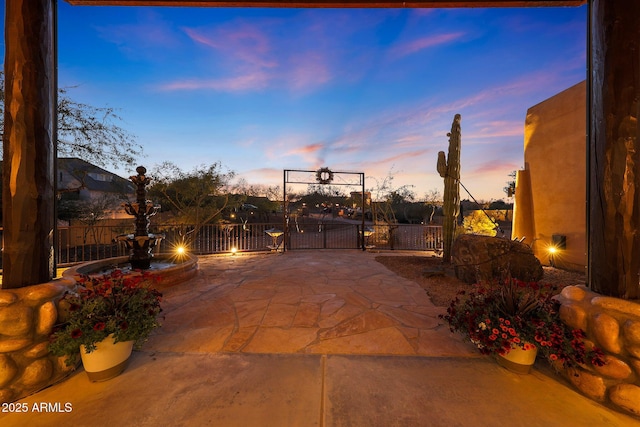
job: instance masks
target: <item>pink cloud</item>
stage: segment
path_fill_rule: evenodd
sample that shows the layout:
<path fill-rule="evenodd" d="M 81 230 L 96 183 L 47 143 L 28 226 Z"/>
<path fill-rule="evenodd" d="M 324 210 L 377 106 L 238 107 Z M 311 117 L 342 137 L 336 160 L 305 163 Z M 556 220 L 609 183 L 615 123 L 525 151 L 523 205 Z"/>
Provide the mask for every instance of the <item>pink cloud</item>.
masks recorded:
<path fill-rule="evenodd" d="M 203 53 L 203 62 L 214 63 L 220 75 L 240 75 L 253 74 L 260 70 L 268 76 L 269 85 L 281 89 L 289 90 L 293 95 L 306 94 L 328 84 L 338 78 L 352 81 L 360 78 L 372 61 L 373 49 L 360 49 L 354 52 L 343 42 L 358 33 L 374 31 L 378 24 L 386 18 L 386 14 L 355 13 L 335 14 L 330 22 L 316 11 L 300 13 L 293 19 L 248 18 L 235 20 L 216 27 L 185 27 L 181 30 Z M 282 30 L 284 26 L 290 35 L 285 38 Z M 204 85 L 201 87 L 214 89 L 217 85 Z M 397 11 L 388 11 L 392 16 Z M 177 89 L 184 86 L 172 85 Z"/>
<path fill-rule="evenodd" d="M 296 148 L 291 150 L 284 154 L 285 155 L 304 155 L 313 154 L 317 152 L 322 150 L 324 148 L 324 144 L 318 143 L 314 143 L 316 144 L 311 144 Z"/>
<path fill-rule="evenodd" d="M 319 86 L 331 80 L 332 76 L 327 61 L 320 52 L 315 52 L 311 51 L 296 55 L 290 59 L 291 65 L 287 80 L 290 82 L 294 89 L 303 90 L 313 87 Z"/>
<path fill-rule="evenodd" d="M 498 157 L 489 162 L 482 163 L 468 170 L 463 170 L 465 177 L 481 175 L 479 176 L 491 175 L 504 176 L 505 182 L 508 180 L 508 175 L 511 171 L 521 169 L 521 165 L 509 160 L 501 161 Z"/>
<path fill-rule="evenodd" d="M 332 64 L 324 52 L 332 49 L 308 49 L 309 44 L 322 46 L 324 34 L 316 34 L 322 30 L 314 27 L 305 29 L 296 36 L 296 42 L 283 49 L 273 49 L 274 45 L 284 44 L 286 46 L 290 41 L 279 42 L 270 39 L 274 37 L 259 27 L 269 26 L 269 22 L 263 22 L 255 25 L 236 23 L 232 28 L 226 27 L 213 30 L 186 28 L 182 29 L 188 37 L 196 43 L 213 49 L 221 58 L 217 65 L 226 64 L 226 70 L 229 74 L 254 75 L 259 74 L 263 76 L 262 82 L 288 88 L 299 93 L 304 93 L 327 83 L 333 79 Z M 205 84 L 199 85 L 199 88 L 218 89 L 218 84 Z M 174 89 L 188 89 L 190 85 L 170 85 Z M 256 85 L 245 88 L 260 88 L 263 86 Z"/>
<path fill-rule="evenodd" d="M 224 92 L 239 92 L 251 90 L 262 89 L 266 87 L 269 81 L 269 76 L 261 72 L 248 75 L 217 79 L 203 80 L 191 79 L 171 82 L 160 86 L 159 89 L 165 91 L 188 90 L 198 90 L 207 89 L 216 90 Z"/>
<path fill-rule="evenodd" d="M 421 145 L 424 141 L 424 135 L 414 134 L 416 135 L 404 135 L 396 139 L 393 145 L 395 149 L 399 149 L 409 147 L 409 148 L 414 147 L 417 145 Z"/>
<path fill-rule="evenodd" d="M 269 168 L 258 168 L 254 169 L 250 169 L 240 173 L 238 175 L 244 177 L 253 181 L 262 182 L 278 182 L 282 179 L 283 173 L 283 169 Z"/>
<path fill-rule="evenodd" d="M 271 68 L 279 65 L 271 56 L 272 51 L 271 44 L 268 36 L 255 27 L 247 25 L 241 25 L 237 28 L 224 28 L 208 33 L 202 30 L 198 30 L 190 28 L 183 28 L 183 31 L 194 41 L 217 50 L 226 56 L 228 60 L 232 60 L 258 67 Z"/>
<path fill-rule="evenodd" d="M 395 155 L 378 160 L 377 161 L 369 162 L 370 164 L 379 166 L 382 165 L 387 165 L 402 161 L 408 159 L 414 159 L 422 156 L 426 154 L 432 150 L 426 149 L 422 149 Z"/>
<path fill-rule="evenodd" d="M 451 33 L 425 37 L 413 40 L 409 42 L 400 44 L 394 47 L 391 53 L 394 58 L 398 58 L 406 56 L 428 48 L 451 42 L 464 36 L 464 33 L 459 32 L 457 33 Z"/>
<path fill-rule="evenodd" d="M 540 87 L 546 87 L 558 84 L 558 71 L 554 69 L 552 70 L 545 70 L 521 76 L 517 79 L 502 84 L 487 88 L 468 97 L 459 99 L 447 104 L 443 104 L 429 110 L 428 114 L 440 114 L 461 111 L 472 106 L 493 104 L 493 101 L 498 99 L 511 98 L 539 91 Z"/>
<path fill-rule="evenodd" d="M 498 138 L 505 137 L 522 136 L 524 131 L 524 122 L 518 122 L 493 121 L 494 122 L 483 123 L 483 126 L 466 134 L 466 138 Z M 489 141 L 486 143 L 491 143 L 494 141 Z"/>
<path fill-rule="evenodd" d="M 316 167 L 324 162 L 323 154 L 326 146 L 320 142 L 310 142 L 305 144 L 304 141 L 310 141 L 310 136 L 306 135 L 291 134 L 277 137 L 277 142 L 270 144 L 264 149 L 263 156 L 270 161 L 290 163 L 295 162 L 296 168 L 307 167 Z"/>

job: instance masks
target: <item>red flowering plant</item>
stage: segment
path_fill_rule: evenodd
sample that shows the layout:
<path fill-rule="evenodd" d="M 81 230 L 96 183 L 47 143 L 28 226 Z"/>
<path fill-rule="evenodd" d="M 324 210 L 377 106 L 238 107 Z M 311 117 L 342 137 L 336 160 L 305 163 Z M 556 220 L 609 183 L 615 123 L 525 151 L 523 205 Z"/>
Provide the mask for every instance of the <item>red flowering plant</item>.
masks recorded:
<path fill-rule="evenodd" d="M 69 292 L 62 299 L 59 304 L 65 323 L 56 328 L 50 338 L 49 351 L 58 356 L 68 356 L 66 362 L 69 366 L 77 362 L 81 344 L 88 353 L 96 349 L 96 344 L 113 334 L 114 342 L 135 341 L 138 346 L 147 339 L 153 329 L 159 326 L 158 316 L 161 311 L 161 293 L 152 287 L 155 276 L 148 273 L 136 271 L 126 275 L 120 270 L 115 270 L 110 273 L 97 276 L 82 276 L 78 281 L 80 285 L 78 292 Z"/>
<path fill-rule="evenodd" d="M 514 348 L 519 347 L 527 350 L 535 348 L 556 367 L 560 365 L 566 367 L 589 364 L 604 366 L 603 353 L 598 347 L 585 345 L 585 332 L 579 329 L 572 329 L 560 320 L 559 311 L 560 303 L 554 299 L 554 287 L 524 282 L 510 278 L 503 281 L 474 285 L 474 290 L 470 292 L 461 291 L 447 308 L 447 314 L 439 316 L 448 322 L 451 331 L 460 333 L 467 339 L 477 346 L 481 353 L 504 355 Z"/>

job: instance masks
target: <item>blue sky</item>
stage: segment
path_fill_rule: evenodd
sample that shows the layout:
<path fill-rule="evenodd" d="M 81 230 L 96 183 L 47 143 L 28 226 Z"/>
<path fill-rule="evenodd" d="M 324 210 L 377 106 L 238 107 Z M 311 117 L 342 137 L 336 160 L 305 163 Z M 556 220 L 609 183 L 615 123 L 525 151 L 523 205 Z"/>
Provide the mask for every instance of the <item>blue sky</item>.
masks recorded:
<path fill-rule="evenodd" d="M 59 82 L 76 101 L 118 108 L 126 129 L 135 136 L 147 155 L 139 162 L 149 168 L 168 159 L 185 170 L 218 161 L 251 183 L 282 185 L 283 168 L 365 172 L 368 189 L 393 172 L 395 186 L 411 185 L 419 198 L 433 188 L 442 192 L 443 183 L 436 170 L 437 151 L 448 151 L 448 134 L 454 114 L 462 114 L 462 182 L 477 199 L 492 200 L 506 197 L 502 190 L 510 172 L 523 167 L 523 128 L 527 109 L 586 78 L 586 8 L 468 9 L 234 9 L 200 8 L 75 7 L 59 2 Z M 127 177 L 132 171 L 114 171 Z"/>

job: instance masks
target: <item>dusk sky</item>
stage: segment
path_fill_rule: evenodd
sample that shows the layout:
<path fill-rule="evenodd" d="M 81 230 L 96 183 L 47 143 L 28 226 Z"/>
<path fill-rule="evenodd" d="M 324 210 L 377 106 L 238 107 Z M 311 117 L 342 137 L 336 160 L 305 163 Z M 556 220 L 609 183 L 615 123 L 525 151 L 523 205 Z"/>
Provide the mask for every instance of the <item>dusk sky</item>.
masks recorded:
<path fill-rule="evenodd" d="M 146 157 L 139 161 L 149 169 L 164 161 L 172 161 L 184 170 L 218 161 L 251 183 L 282 185 L 283 169 L 302 169 L 365 172 L 368 190 L 392 172 L 395 186 L 410 185 L 420 200 L 431 189 L 443 190 L 443 181 L 436 172 L 437 151 L 447 151 L 449 130 L 455 113 L 462 115 L 462 147 L 461 180 L 477 200 L 505 199 L 503 189 L 511 171 L 523 168 L 523 129 L 527 109 L 586 78 L 586 6 L 575 8 L 450 9 L 237 9 L 197 8 L 73 7 L 62 1 L 59 5 L 59 83 L 75 101 L 118 108 L 124 120 L 122 124 L 144 148 Z M 134 172 L 122 169 L 113 171 L 125 177 Z"/>

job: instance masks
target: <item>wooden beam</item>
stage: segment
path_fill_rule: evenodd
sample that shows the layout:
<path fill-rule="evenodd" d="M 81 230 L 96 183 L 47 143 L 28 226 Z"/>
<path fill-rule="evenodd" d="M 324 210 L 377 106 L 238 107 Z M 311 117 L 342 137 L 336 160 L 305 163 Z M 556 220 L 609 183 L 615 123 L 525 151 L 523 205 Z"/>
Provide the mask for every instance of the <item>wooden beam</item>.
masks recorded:
<path fill-rule="evenodd" d="M 331 0 L 238 0 L 234 1 L 222 0 L 66 0 L 69 4 L 83 6 L 169 6 L 192 7 L 270 7 L 293 8 L 437 8 L 514 7 L 552 7 L 579 6 L 586 4 L 587 0 L 462 0 L 458 1 L 446 0 L 415 0 L 411 1 L 391 0 L 345 0 L 341 1 Z"/>
<path fill-rule="evenodd" d="M 55 219 L 55 99 L 57 78 L 55 68 L 55 0 L 12 0 L 6 3 L 5 56 L 5 93 L 2 202 L 4 237 L 2 288 L 15 288 L 49 282 L 54 276 L 53 244 Z"/>
<path fill-rule="evenodd" d="M 640 299 L 640 201 L 640 125 L 638 121 L 640 114 L 640 73 L 638 69 L 640 62 L 640 2 L 636 0 L 594 0 L 591 17 L 593 24 L 591 38 L 592 53 L 591 96 L 592 108 L 590 120 L 590 165 L 586 166 L 590 174 L 589 197 L 590 204 L 589 247 L 590 285 L 593 291 L 606 295 L 627 299 Z"/>

